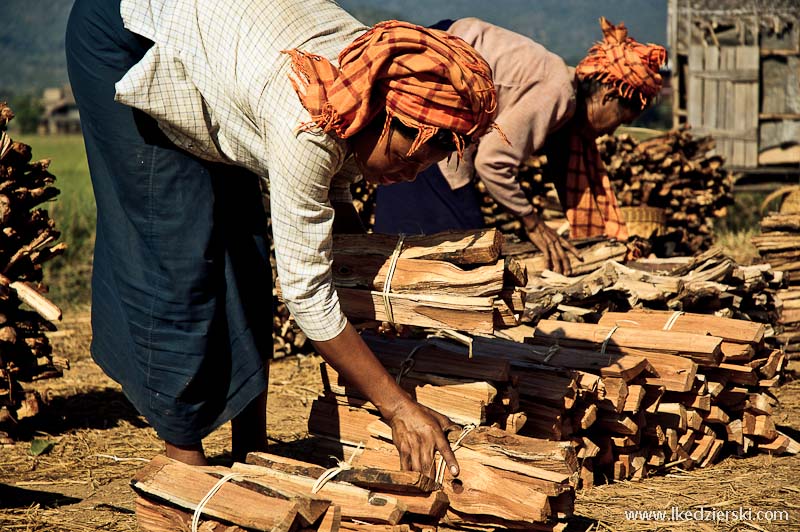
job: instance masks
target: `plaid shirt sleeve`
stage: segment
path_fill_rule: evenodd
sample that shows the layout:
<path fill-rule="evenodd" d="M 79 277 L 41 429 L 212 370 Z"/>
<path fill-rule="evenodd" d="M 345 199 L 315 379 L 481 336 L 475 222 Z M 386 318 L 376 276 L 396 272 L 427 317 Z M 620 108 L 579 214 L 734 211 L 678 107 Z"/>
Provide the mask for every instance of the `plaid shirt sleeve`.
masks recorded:
<path fill-rule="evenodd" d="M 263 102 L 265 111 L 261 116 L 268 116 L 266 143 L 269 154 L 270 205 L 278 271 L 282 292 L 290 311 L 300 327 L 311 340 L 322 341 L 332 339 L 345 328 L 346 319 L 340 308 L 337 294 L 333 285 L 331 269 L 332 228 L 334 213 L 331 203 L 334 190 L 341 190 L 347 182 L 339 174 L 346 155 L 346 144 L 326 134 L 298 131 L 298 126 L 307 116 L 286 77 L 286 82 L 277 86 Z"/>

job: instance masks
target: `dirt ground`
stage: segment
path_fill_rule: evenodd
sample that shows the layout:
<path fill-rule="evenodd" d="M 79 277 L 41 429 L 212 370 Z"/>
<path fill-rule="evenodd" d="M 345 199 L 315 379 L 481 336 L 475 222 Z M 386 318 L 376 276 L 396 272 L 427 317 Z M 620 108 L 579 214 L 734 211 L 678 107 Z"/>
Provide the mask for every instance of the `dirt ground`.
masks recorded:
<path fill-rule="evenodd" d="M 71 359 L 72 369 L 62 378 L 33 384 L 50 402 L 47 411 L 25 426 L 25 437 L 12 446 L 0 448 L 0 531 L 134 531 L 136 524 L 130 478 L 143 463 L 162 450 L 158 438 L 122 395 L 120 388 L 95 365 L 88 354 L 90 334 L 88 316 L 76 316 L 66 320 L 51 339 L 56 352 Z M 730 457 L 710 468 L 688 472 L 677 472 L 639 482 L 625 482 L 600 486 L 579 492 L 570 531 L 800 531 L 800 456 L 778 457 L 758 455 L 746 458 Z M 271 364 L 268 411 L 269 433 L 275 452 L 286 452 L 299 457 L 312 450 L 301 441 L 307 437 L 306 421 L 312 401 L 321 390 L 317 357 L 296 357 Z M 800 379 L 784 384 L 779 390 L 782 407 L 774 421 L 797 439 L 800 426 Z M 215 463 L 229 464 L 229 425 L 224 425 L 206 440 L 206 451 Z M 663 511 L 687 521 L 644 520 L 625 515 L 625 511 Z M 30 454 L 32 440 L 43 439 L 56 443 L 50 452 L 35 457 Z"/>

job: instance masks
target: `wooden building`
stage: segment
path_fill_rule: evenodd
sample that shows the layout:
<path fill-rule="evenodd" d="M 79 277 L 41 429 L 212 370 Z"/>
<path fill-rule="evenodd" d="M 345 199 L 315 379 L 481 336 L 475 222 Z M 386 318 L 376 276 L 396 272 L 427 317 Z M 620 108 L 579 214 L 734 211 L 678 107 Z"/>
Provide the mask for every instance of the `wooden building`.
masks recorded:
<path fill-rule="evenodd" d="M 39 121 L 38 134 L 69 134 L 81 132 L 79 111 L 70 86 L 68 85 L 62 88 L 48 88 L 44 90 L 42 100 L 43 111 Z"/>
<path fill-rule="evenodd" d="M 800 0 L 668 0 L 668 36 L 673 74 L 673 117 L 675 126 L 688 124 L 696 131 L 713 135 L 717 140 L 717 152 L 726 158 L 728 167 L 750 171 L 773 167 L 800 168 Z"/>

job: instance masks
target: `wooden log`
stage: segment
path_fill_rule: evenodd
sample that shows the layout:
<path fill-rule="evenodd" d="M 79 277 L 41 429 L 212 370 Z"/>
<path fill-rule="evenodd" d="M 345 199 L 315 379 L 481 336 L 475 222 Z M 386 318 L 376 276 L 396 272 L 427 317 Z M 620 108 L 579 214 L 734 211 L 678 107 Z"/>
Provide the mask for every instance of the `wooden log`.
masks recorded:
<path fill-rule="evenodd" d="M 326 512 L 316 531 L 319 532 L 339 532 L 341 525 L 341 508 L 336 505 L 331 505 Z"/>
<path fill-rule="evenodd" d="M 137 496 L 135 501 L 137 525 L 140 531 L 147 532 L 172 532 L 178 530 L 190 530 L 192 518 L 192 513 L 164 504 L 153 502 L 142 496 Z M 200 521 L 198 532 L 247 532 L 244 528 L 234 525 L 224 524 L 220 522 L 206 517 Z"/>
<path fill-rule="evenodd" d="M 14 281 L 9 284 L 16 292 L 21 301 L 27 304 L 46 320 L 51 321 L 57 321 L 61 320 L 62 314 L 62 310 L 46 298 L 28 283 L 23 281 Z"/>
<path fill-rule="evenodd" d="M 743 427 L 743 434 L 746 436 L 755 436 L 772 441 L 778 435 L 773 421 L 770 416 L 762 415 L 755 415 L 745 411 L 742 419 Z"/>
<path fill-rule="evenodd" d="M 387 294 L 395 323 L 442 329 L 451 329 L 473 333 L 491 334 L 494 329 L 493 313 L 494 303 L 492 298 L 484 297 L 461 297 L 455 296 L 411 294 Z M 341 288 L 337 288 L 342 310 L 348 317 L 380 321 L 388 321 L 389 317 L 384 302 L 384 296 L 381 292 Z"/>
<path fill-rule="evenodd" d="M 531 367 L 538 368 L 542 365 L 547 365 L 558 368 L 581 369 L 592 371 L 598 371 L 603 377 L 620 377 L 627 381 L 633 379 L 648 367 L 647 361 L 637 356 L 602 355 L 596 352 L 578 349 L 560 348 L 552 350 L 527 343 L 529 339 L 524 344 L 497 338 L 474 337 L 473 342 L 473 352 L 489 356 L 499 357 L 509 361 L 514 368 L 520 368 Z"/>
<path fill-rule="evenodd" d="M 446 261 L 455 264 L 493 264 L 499 259 L 503 241 L 502 233 L 494 229 L 458 231 L 443 232 L 430 235 L 404 237 L 400 258 L 407 259 L 421 259 Z M 333 237 L 334 254 L 349 254 L 358 256 L 373 255 L 388 257 L 393 253 L 398 241 L 396 236 L 373 233 L 374 234 L 340 234 Z"/>
<path fill-rule="evenodd" d="M 646 395 L 646 390 L 645 386 L 636 384 L 627 385 L 628 393 L 622 409 L 623 412 L 627 412 L 636 413 L 640 410 Z"/>
<path fill-rule="evenodd" d="M 365 331 L 361 337 L 387 369 L 399 369 L 412 351 L 415 353 L 413 357 L 415 370 L 422 373 L 439 374 L 457 378 L 477 379 L 498 382 L 505 382 L 509 380 L 510 366 L 509 361 L 473 352 L 473 357 L 468 357 L 466 349 L 459 345 L 455 345 L 442 339 L 432 338 L 427 341 L 399 338 L 390 338 Z"/>
<path fill-rule="evenodd" d="M 756 344 L 760 343 L 764 339 L 765 324 L 695 313 L 678 313 L 676 319 L 671 319 L 676 313 L 669 311 L 661 311 L 634 309 L 627 312 L 606 312 L 597 324 L 608 326 L 634 327 L 657 330 L 664 330 L 666 325 L 670 325 L 669 331 L 697 334 L 705 334 L 721 338 L 730 342 Z"/>
<path fill-rule="evenodd" d="M 356 519 L 371 522 L 379 522 L 393 524 L 397 524 L 406 510 L 406 505 L 398 501 L 395 496 L 384 493 L 380 494 L 349 484 L 332 480 L 326 483 L 317 493 L 319 497 L 330 500 L 334 504 L 341 507 L 341 516 L 346 519 Z M 231 470 L 275 486 L 279 489 L 301 493 L 310 493 L 316 480 L 303 476 L 286 473 L 268 468 L 246 464 L 234 463 Z"/>
<path fill-rule="evenodd" d="M 493 403 L 498 395 L 497 388 L 488 382 L 449 378 L 436 375 L 410 372 L 404 375 L 400 381 L 400 386 L 405 390 L 418 402 L 448 417 L 456 423 L 481 425 L 486 422 L 487 406 Z M 324 364 L 327 380 L 333 392 L 351 397 L 364 398 L 361 394 L 341 379 L 334 369 L 327 364 Z"/>
<path fill-rule="evenodd" d="M 479 297 L 499 294 L 503 287 L 504 264 L 502 260 L 493 265 L 482 266 L 471 270 L 464 270 L 448 262 L 418 259 L 397 259 L 391 282 L 391 293 L 417 293 Z M 391 266 L 391 259 L 379 256 L 361 255 L 339 255 L 335 253 L 332 268 L 334 282 L 337 287 L 383 291 L 388 273 Z"/>
<path fill-rule="evenodd" d="M 215 519 L 225 521 L 247 528 L 264 531 L 291 530 L 297 514 L 297 508 L 294 502 L 269 497 L 233 484 L 228 483 L 223 485 L 204 507 L 203 514 Z M 185 464 L 159 455 L 152 459 L 149 464 L 135 475 L 131 485 L 139 494 L 165 501 L 184 510 L 194 511 L 197 505 L 218 481 L 214 477 Z"/>
<path fill-rule="evenodd" d="M 598 407 L 604 409 L 619 413 L 623 412 L 628 395 L 628 386 L 622 378 L 606 377 L 601 380 L 601 393 L 598 394 L 598 399 L 597 403 Z"/>
<path fill-rule="evenodd" d="M 336 481 L 348 483 L 365 488 L 381 491 L 407 493 L 429 493 L 441 487 L 431 478 L 418 472 L 353 467 L 339 472 L 336 477 Z M 247 455 L 247 464 L 270 468 L 277 471 L 317 479 L 325 473 L 326 468 L 264 452 L 252 452 Z"/>
<path fill-rule="evenodd" d="M 547 522 L 552 513 L 548 496 L 540 490 L 544 487 L 555 495 L 571 489 L 568 484 L 559 483 L 528 477 L 522 474 L 490 466 L 482 461 L 482 454 L 462 448 L 456 452 L 461 470 L 458 479 L 454 479 L 446 472 L 443 487 L 450 502 L 450 511 L 456 511 L 468 516 L 471 523 L 478 515 L 492 515 L 504 520 L 517 523 L 517 527 L 523 524 Z M 356 459 L 357 464 L 385 468 L 385 464 L 399 462 L 396 457 L 396 449 L 390 444 L 373 439 Z"/>
<path fill-rule="evenodd" d="M 543 320 L 537 325 L 534 338 L 557 340 L 560 344 L 574 347 L 601 346 L 608 339 L 606 352 L 616 352 L 624 354 L 632 354 L 625 349 L 652 350 L 662 353 L 671 353 L 689 358 L 696 362 L 714 366 L 721 361 L 721 338 L 693 334 L 648 330 L 646 334 L 624 328 L 618 328 L 582 323 L 573 323 L 551 320 Z"/>

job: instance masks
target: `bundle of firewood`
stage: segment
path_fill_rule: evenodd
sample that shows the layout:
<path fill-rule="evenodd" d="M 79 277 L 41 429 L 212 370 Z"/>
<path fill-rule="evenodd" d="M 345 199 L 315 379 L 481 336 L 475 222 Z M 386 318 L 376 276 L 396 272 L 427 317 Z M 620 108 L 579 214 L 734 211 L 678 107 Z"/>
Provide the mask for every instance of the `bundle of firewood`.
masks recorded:
<path fill-rule="evenodd" d="M 636 359 L 645 363 L 640 371 L 620 371 L 618 379 L 610 379 L 599 372 L 605 392 L 598 404 L 597 420 L 588 428 L 572 434 L 585 444 L 584 457 L 592 456 L 592 470 L 603 478 L 641 478 L 651 471 L 663 471 L 675 466 L 685 469 L 714 463 L 725 446 L 741 454 L 754 450 L 776 454 L 800 452 L 800 445 L 776 429 L 772 414 L 779 405 L 769 389 L 779 383 L 786 356 L 780 351 L 763 345 L 764 325 L 704 315 L 663 312 L 634 311 L 625 313 L 606 313 L 597 325 L 547 320 L 540 322 L 533 335 L 525 341 L 538 349 L 540 356 L 550 356 L 549 364 L 575 366 L 570 356 L 579 358 L 582 369 L 588 370 L 586 359 L 595 356 L 595 363 L 632 368 Z"/>
<path fill-rule="evenodd" d="M 777 338 L 791 358 L 800 358 L 800 212 L 783 212 L 769 215 L 761 221 L 762 234 L 755 236 L 752 240 L 762 259 L 776 270 L 784 272 L 788 278 L 788 286 L 776 291 L 775 295 L 782 303 L 782 311 L 778 323 L 782 330 L 777 334 Z"/>
<path fill-rule="evenodd" d="M 42 264 L 63 252 L 67 248 L 65 243 L 54 243 L 60 236 L 46 210 L 36 207 L 58 195 L 59 190 L 52 185 L 55 179 L 48 171 L 49 160 L 31 162 L 31 147 L 12 140 L 6 132 L 6 126 L 14 115 L 5 104 L 0 102 L 0 229 L 0 358 L 0 429 L 9 430 L 21 419 L 35 415 L 39 409 L 39 397 L 35 392 L 24 390 L 18 383 L 61 375 L 61 371 L 67 367 L 67 360 L 53 355 L 45 332 L 55 330 L 52 322 L 60 319 L 62 312 L 42 295 Z M 0 432 L 0 439 L 8 439 L 7 432 Z M 21 308 L 24 302 L 31 310 Z"/>
<path fill-rule="evenodd" d="M 514 260 L 501 258 L 502 235 L 494 229 L 487 230 L 443 232 L 427 236 L 394 236 L 378 234 L 333 235 L 333 277 L 342 310 L 351 320 L 394 323 L 421 327 L 456 330 L 474 333 L 490 333 L 497 327 L 517 325 L 518 316 L 512 313 L 503 296 L 515 287 L 524 286 L 527 280 L 525 269 Z M 278 282 L 277 295 L 281 294 Z"/>

